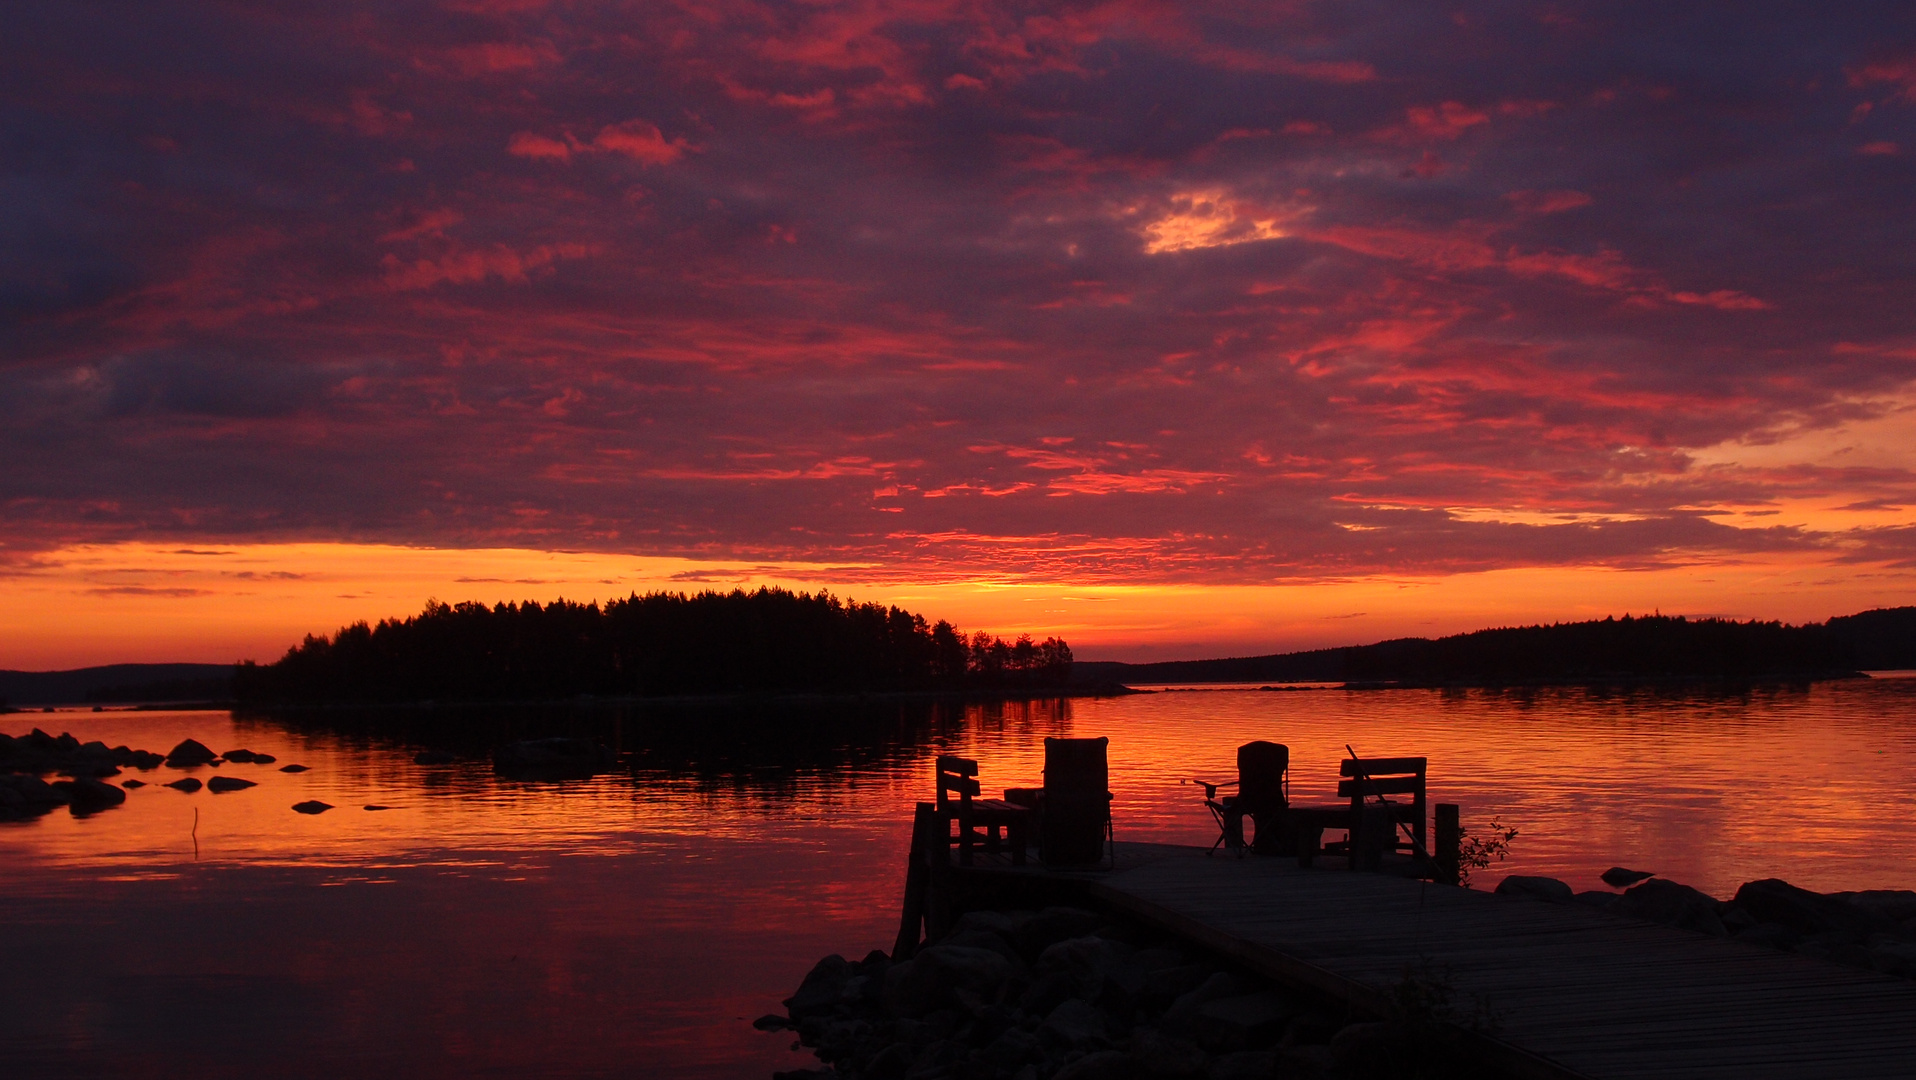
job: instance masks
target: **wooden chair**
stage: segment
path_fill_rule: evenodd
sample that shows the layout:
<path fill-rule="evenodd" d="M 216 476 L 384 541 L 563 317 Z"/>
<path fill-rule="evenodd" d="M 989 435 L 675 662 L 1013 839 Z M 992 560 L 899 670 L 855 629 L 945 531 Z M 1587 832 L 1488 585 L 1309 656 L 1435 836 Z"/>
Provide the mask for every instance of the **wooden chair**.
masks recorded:
<path fill-rule="evenodd" d="M 948 844 L 955 843 L 959 850 L 959 865 L 972 865 L 974 848 L 981 843 L 988 852 L 995 852 L 1008 844 L 1014 866 L 1025 864 L 1030 812 L 1026 807 L 1002 800 L 977 798 L 981 790 L 977 763 L 973 760 L 941 755 L 936 759 L 937 787 L 935 810 L 944 826 Z M 950 835 L 950 825 L 954 821 L 959 828 L 955 838 Z"/>
<path fill-rule="evenodd" d="M 1362 859 L 1370 861 L 1383 852 L 1400 852 L 1427 859 L 1430 850 L 1427 837 L 1426 790 L 1427 759 L 1422 757 L 1345 759 L 1340 763 L 1339 797 L 1350 799 L 1351 823 L 1351 858 L 1353 867 Z M 1393 800 L 1391 796 L 1410 795 L 1408 802 Z M 1409 826 L 1409 839 L 1405 838 L 1399 824 Z"/>
<path fill-rule="evenodd" d="M 1425 820 L 1427 758 L 1346 759 L 1340 765 L 1339 797 L 1348 800 L 1345 804 L 1324 806 L 1291 806 L 1287 816 L 1294 834 L 1299 866 L 1311 866 L 1317 853 L 1347 855 L 1349 869 L 1376 869 L 1385 851 L 1405 851 L 1422 858 L 1429 852 Z M 1324 845 L 1321 839 L 1324 830 L 1347 829 L 1349 839 Z M 1410 826 L 1410 839 L 1406 842 L 1399 830 L 1400 823 Z M 1389 798 L 1407 794 L 1412 797 L 1408 803 Z"/>

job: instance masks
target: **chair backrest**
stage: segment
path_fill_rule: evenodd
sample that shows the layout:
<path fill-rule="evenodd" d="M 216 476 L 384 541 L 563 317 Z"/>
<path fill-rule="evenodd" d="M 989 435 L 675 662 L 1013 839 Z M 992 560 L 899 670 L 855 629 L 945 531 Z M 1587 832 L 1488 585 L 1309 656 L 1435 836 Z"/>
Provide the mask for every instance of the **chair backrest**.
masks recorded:
<path fill-rule="evenodd" d="M 1093 795 L 1101 799 L 1107 795 L 1109 784 L 1108 757 L 1108 738 L 1048 738 L 1044 740 L 1045 753 L 1044 786 L 1048 802 L 1062 795 Z"/>
<path fill-rule="evenodd" d="M 1108 738 L 1090 739 L 1045 738 L 1044 807 L 1041 825 L 1041 854 L 1046 865 L 1073 866 L 1093 865 L 1102 861 L 1110 813 L 1109 775 L 1107 754 Z"/>
<path fill-rule="evenodd" d="M 972 797 L 977 796 L 981 790 L 979 781 L 975 778 L 978 772 L 978 765 L 974 760 L 942 755 L 936 758 L 937 780 L 936 807 L 940 811 L 948 810 L 950 801 L 947 795 L 956 794 L 961 807 L 968 806 Z"/>
<path fill-rule="evenodd" d="M 1410 795 L 1409 813 L 1398 818 L 1412 824 L 1416 846 L 1428 852 L 1425 821 L 1427 759 L 1422 757 L 1345 759 L 1340 763 L 1340 775 L 1347 778 L 1339 781 L 1338 796 L 1350 799 L 1354 812 L 1364 803 L 1374 803 L 1379 796 Z"/>
<path fill-rule="evenodd" d="M 1287 745 L 1264 741 L 1256 741 L 1239 747 L 1237 754 L 1239 789 L 1235 805 L 1249 814 L 1285 809 L 1289 806 L 1285 784 L 1289 761 L 1289 751 Z"/>

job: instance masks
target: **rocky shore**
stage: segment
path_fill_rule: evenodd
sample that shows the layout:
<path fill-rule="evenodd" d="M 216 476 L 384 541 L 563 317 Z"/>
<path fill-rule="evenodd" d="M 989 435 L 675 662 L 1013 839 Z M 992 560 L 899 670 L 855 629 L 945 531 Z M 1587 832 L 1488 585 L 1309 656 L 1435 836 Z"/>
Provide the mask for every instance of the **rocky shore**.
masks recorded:
<path fill-rule="evenodd" d="M 1400 1007 L 1392 1018 L 1355 1014 L 1344 1004 L 1275 984 L 1132 923 L 1078 908 L 1054 907 L 1038 911 L 973 911 L 958 919 L 951 933 L 898 961 L 878 951 L 855 963 L 835 954 L 819 961 L 786 1004 L 787 1014 L 762 1016 L 754 1025 L 766 1031 L 793 1031 L 826 1067 L 775 1074 L 778 1080 L 843 1077 L 871 1080 L 1239 1080 L 1497 1076 L 1471 1059 L 1464 1032 L 1493 1022 L 1453 1000 L 1439 973 L 1408 971 L 1395 996 Z"/>
<path fill-rule="evenodd" d="M 1407 971 L 1392 994 L 1390 1016 L 1359 1015 L 1344 1004 L 1266 980 L 1145 927 L 1087 910 L 1055 906 L 1041 911 L 974 911 L 960 917 L 950 933 L 899 959 L 876 951 L 855 962 L 834 954 L 818 961 L 780 1015 L 762 1016 L 754 1025 L 765 1031 L 793 1031 L 824 1067 L 776 1074 L 776 1080 L 1255 1080 L 1358 1080 L 1370 1077 L 1496 1076 L 1472 1051 L 1472 1032 L 1495 1032 L 1495 1015 L 1454 993 L 1440 971 Z M 1916 980 L 1916 892 L 1895 889 L 1820 894 L 1774 878 L 1745 883 L 1729 901 L 1646 872 L 1616 867 L 1602 875 L 1614 891 L 1577 892 L 1557 878 L 1507 876 L 1494 891 L 1515 901 L 1574 905 Z"/>
<path fill-rule="evenodd" d="M 1602 876 L 1614 889 L 1629 886 L 1621 893 L 1602 891 L 1576 892 L 1560 879 L 1511 875 L 1498 884 L 1496 893 L 1562 904 L 1583 904 L 1617 914 L 1912 979 L 1916 979 L 1916 892 L 1891 889 L 1820 894 L 1774 878 L 1743 883 L 1731 900 L 1720 900 L 1700 890 L 1644 872 L 1614 866 Z"/>

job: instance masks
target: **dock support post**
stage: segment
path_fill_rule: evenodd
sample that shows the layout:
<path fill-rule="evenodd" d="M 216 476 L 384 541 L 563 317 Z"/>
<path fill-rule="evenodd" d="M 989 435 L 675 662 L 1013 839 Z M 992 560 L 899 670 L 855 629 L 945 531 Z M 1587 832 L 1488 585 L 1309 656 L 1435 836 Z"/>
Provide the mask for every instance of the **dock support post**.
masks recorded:
<path fill-rule="evenodd" d="M 1435 849 L 1433 853 L 1435 865 L 1435 879 L 1438 883 L 1456 885 L 1460 879 L 1461 834 L 1459 805 L 1455 804 L 1435 804 Z"/>
<path fill-rule="evenodd" d="M 903 961 L 914 953 L 920 940 L 920 925 L 926 921 L 931 864 L 930 859 L 934 847 L 929 827 L 936 817 L 934 806 L 928 803 L 918 803 L 914 816 L 900 924 L 892 955 L 893 961 Z M 937 856 L 944 857 L 944 851 L 942 846 L 935 848 Z"/>

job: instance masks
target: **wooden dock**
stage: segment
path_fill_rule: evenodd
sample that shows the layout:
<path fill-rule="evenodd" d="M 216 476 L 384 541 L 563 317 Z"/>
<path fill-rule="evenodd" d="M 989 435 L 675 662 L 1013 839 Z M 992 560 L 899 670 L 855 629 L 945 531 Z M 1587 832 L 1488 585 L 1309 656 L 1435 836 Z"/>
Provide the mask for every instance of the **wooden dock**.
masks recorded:
<path fill-rule="evenodd" d="M 1414 969 L 1441 976 L 1462 1006 L 1480 1002 L 1494 1022 L 1479 1041 L 1495 1062 L 1516 1075 L 1561 1080 L 1630 1080 L 1657 1078 L 1745 1080 L 1908 1080 L 1916 1075 L 1916 982 L 1616 916 L 1600 910 L 1515 898 L 1369 873 L 1299 869 L 1291 859 L 1204 857 L 1202 850 L 1121 844 L 1116 871 L 1079 876 L 1095 901 L 1171 932 L 1283 983 L 1315 989 L 1367 1011 L 1384 1012 L 1392 989 Z M 969 870 L 968 875 L 1048 876 L 1040 867 Z"/>

